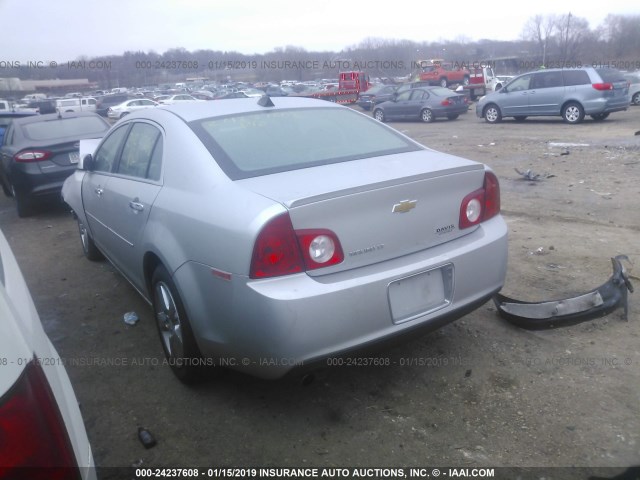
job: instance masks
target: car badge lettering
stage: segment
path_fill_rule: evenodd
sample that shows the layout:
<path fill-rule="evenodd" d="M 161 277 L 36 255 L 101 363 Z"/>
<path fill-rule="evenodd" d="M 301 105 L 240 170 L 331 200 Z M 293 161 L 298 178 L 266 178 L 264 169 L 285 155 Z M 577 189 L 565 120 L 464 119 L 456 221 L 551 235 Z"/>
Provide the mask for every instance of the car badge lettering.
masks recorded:
<path fill-rule="evenodd" d="M 451 232 L 455 230 L 455 225 L 451 224 L 449 225 L 443 226 L 436 228 L 435 232 L 439 235 L 446 234 Z"/>
<path fill-rule="evenodd" d="M 393 206 L 392 213 L 406 213 L 415 208 L 417 204 L 417 200 L 403 200 Z"/>

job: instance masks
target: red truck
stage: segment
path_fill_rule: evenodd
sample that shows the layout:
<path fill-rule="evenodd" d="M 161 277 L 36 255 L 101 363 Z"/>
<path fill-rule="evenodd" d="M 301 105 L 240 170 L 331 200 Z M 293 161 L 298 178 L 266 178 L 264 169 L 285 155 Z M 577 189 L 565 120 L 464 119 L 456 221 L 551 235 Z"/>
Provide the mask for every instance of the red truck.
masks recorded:
<path fill-rule="evenodd" d="M 469 70 L 455 64 L 447 63 L 442 60 L 423 60 L 416 63 L 420 66 L 416 81 L 426 81 L 433 85 L 439 85 L 446 88 L 452 84 L 468 85 L 469 83 L 471 74 Z"/>
<path fill-rule="evenodd" d="M 357 101 L 359 93 L 367 90 L 371 85 L 369 81 L 369 77 L 366 73 L 359 71 L 348 71 L 339 73 L 339 82 L 337 88 L 319 91 L 302 95 L 307 97 L 316 98 L 338 103 L 353 103 Z"/>

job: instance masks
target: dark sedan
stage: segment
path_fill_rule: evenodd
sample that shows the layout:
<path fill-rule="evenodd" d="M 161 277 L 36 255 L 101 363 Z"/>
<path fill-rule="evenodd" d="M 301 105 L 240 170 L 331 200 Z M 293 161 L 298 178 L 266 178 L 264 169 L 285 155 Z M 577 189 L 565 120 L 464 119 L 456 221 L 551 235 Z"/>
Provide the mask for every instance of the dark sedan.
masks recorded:
<path fill-rule="evenodd" d="M 214 97 L 214 100 L 228 99 L 243 98 L 250 98 L 243 92 L 227 92 L 225 93 L 221 93 L 221 94 Z"/>
<path fill-rule="evenodd" d="M 438 118 L 447 118 L 454 121 L 459 115 L 468 112 L 468 104 L 465 96 L 442 87 L 426 87 L 407 90 L 397 95 L 393 100 L 381 103 L 375 107 L 373 114 L 374 118 L 380 121 L 401 120 L 420 120 L 427 123 L 431 122 Z"/>
<path fill-rule="evenodd" d="M 4 134 L 10 123 L 15 119 L 30 116 L 36 115 L 36 112 L 20 112 L 6 111 L 2 111 L 0 114 L 0 146 L 2 145 L 3 141 Z"/>
<path fill-rule="evenodd" d="M 38 200 L 59 198 L 63 182 L 76 168 L 79 158 L 79 139 L 100 138 L 108 131 L 110 126 L 104 119 L 95 113 L 85 112 L 78 112 L 69 114 L 57 114 L 37 115 L 14 119 L 7 127 L 0 150 L 0 182 L 6 195 L 15 197 L 18 215 L 22 217 L 31 215 Z"/>
<path fill-rule="evenodd" d="M 365 110 L 369 111 L 373 107 L 378 104 L 387 101 L 392 100 L 397 87 L 393 85 L 380 85 L 371 88 L 365 92 L 359 94 L 356 104 Z"/>

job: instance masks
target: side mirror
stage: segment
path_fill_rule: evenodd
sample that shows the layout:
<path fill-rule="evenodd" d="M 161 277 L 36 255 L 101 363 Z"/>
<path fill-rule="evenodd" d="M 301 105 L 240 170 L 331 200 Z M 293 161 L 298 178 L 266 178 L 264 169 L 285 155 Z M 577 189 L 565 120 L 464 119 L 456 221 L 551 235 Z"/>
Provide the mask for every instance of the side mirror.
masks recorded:
<path fill-rule="evenodd" d="M 78 167 L 81 170 L 89 171 L 93 171 L 95 167 L 95 161 L 92 155 L 90 154 L 86 154 L 80 161 Z"/>

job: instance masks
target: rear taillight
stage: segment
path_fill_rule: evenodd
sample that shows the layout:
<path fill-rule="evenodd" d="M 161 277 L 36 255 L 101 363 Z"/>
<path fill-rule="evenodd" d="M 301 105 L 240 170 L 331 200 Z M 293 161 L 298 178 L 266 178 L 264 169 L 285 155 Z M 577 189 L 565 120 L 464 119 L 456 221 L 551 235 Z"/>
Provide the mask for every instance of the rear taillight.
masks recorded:
<path fill-rule="evenodd" d="M 485 175 L 483 187 L 465 196 L 461 204 L 459 219 L 459 228 L 460 230 L 474 226 L 495 216 L 500 212 L 500 192 L 498 178 L 491 172 L 485 172 Z"/>
<path fill-rule="evenodd" d="M 342 262 L 344 258 L 341 247 L 336 235 L 331 231 L 323 229 L 311 229 L 294 231 L 289 215 L 285 213 L 273 219 L 263 227 L 255 242 L 250 270 L 250 278 L 266 278 L 287 275 L 332 265 Z"/>
<path fill-rule="evenodd" d="M 72 447 L 58 407 L 45 375 L 36 360 L 29 363 L 18 380 L 0 400 L 0 479 L 27 478 L 37 480 L 43 479 L 52 480 L 80 479 L 80 474 Z"/>
<path fill-rule="evenodd" d="M 323 229 L 319 230 L 300 230 L 296 232 L 303 256 L 305 264 L 307 270 L 315 269 L 340 263 L 343 261 L 344 257 L 340 244 L 335 234 L 328 230 Z"/>
<path fill-rule="evenodd" d="M 444 106 L 448 106 L 453 105 L 453 102 L 451 100 L 447 99 L 446 99 L 442 101 L 441 100 L 441 105 Z"/>
<path fill-rule="evenodd" d="M 13 157 L 16 162 L 24 163 L 44 161 L 49 159 L 52 155 L 51 151 L 37 150 L 27 150 L 20 152 Z"/>
<path fill-rule="evenodd" d="M 604 91 L 613 90 L 615 86 L 611 83 L 595 83 L 591 86 L 595 89 L 600 91 Z"/>

